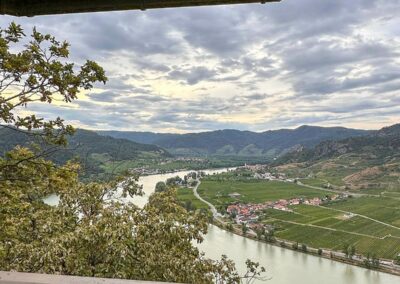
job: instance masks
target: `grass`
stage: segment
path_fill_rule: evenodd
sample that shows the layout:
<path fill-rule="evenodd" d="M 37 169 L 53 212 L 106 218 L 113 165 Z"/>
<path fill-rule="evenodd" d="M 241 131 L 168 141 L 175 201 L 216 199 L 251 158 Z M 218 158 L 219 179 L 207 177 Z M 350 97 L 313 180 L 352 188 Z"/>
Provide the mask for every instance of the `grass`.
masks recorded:
<path fill-rule="evenodd" d="M 357 253 L 363 254 L 372 253 L 381 258 L 394 259 L 400 252 L 400 200 L 398 190 L 388 189 L 377 197 L 371 196 L 352 198 L 334 202 L 320 207 L 304 205 L 292 206 L 294 213 L 270 209 L 263 213 L 262 222 L 275 225 L 277 238 L 284 239 L 305 244 L 312 247 L 341 251 L 345 245 L 355 245 Z M 202 180 L 199 190 L 201 196 L 218 207 L 238 201 L 244 203 L 259 203 L 297 197 L 313 197 L 326 195 L 325 191 L 298 186 L 297 184 L 277 181 L 266 181 L 253 179 L 245 173 L 237 174 L 231 172 L 208 177 Z M 322 179 L 314 179 L 302 180 L 305 184 L 317 186 L 326 182 Z M 234 191 L 242 195 L 236 199 L 228 195 Z M 371 193 L 379 192 L 371 189 Z M 350 211 L 353 215 L 345 213 Z"/>
<path fill-rule="evenodd" d="M 382 198 L 363 197 L 350 199 L 341 202 L 333 203 L 325 207 L 320 207 L 301 205 L 293 207 L 294 211 L 293 213 L 274 210 L 268 210 L 264 218 L 264 222 L 273 224 L 279 228 L 276 234 L 278 238 L 304 243 L 312 247 L 336 250 L 341 250 L 344 245 L 355 245 L 358 252 L 363 254 L 374 253 L 379 257 L 393 259 L 400 251 L 400 230 L 360 216 L 354 216 L 350 218 L 345 218 L 345 213 L 335 210 L 342 210 L 364 215 L 366 216 L 395 226 L 400 224 L 400 205 L 398 201 Z"/>
<path fill-rule="evenodd" d="M 283 229 L 275 234 L 279 238 L 295 241 L 306 244 L 313 247 L 318 248 L 330 249 L 340 251 L 344 245 L 355 245 L 357 253 L 361 253 L 365 255 L 368 253 L 375 253 L 378 257 L 392 259 L 396 257 L 400 250 L 400 239 L 391 237 L 384 239 L 378 239 L 370 237 L 355 235 L 338 231 L 334 231 L 325 229 L 294 224 L 289 224 L 281 222 L 275 222 L 275 225 L 280 225 Z"/>
<path fill-rule="evenodd" d="M 386 197 L 361 197 L 347 200 L 343 202 L 333 204 L 328 206 L 328 207 L 341 210 L 348 211 L 364 215 L 377 220 L 396 226 L 400 227 L 400 200 Z"/>
<path fill-rule="evenodd" d="M 306 185 L 314 186 L 318 187 L 322 187 L 327 184 L 327 181 L 321 179 L 311 178 L 306 178 L 308 179 L 303 179 L 299 180 L 302 181 L 300 182 Z"/>
<path fill-rule="evenodd" d="M 226 179 L 217 180 L 215 178 L 203 179 L 198 191 L 201 196 L 215 205 L 226 205 L 238 201 L 245 203 L 261 203 L 267 201 L 273 201 L 281 199 L 288 199 L 298 197 L 310 198 L 311 197 L 321 197 L 326 195 L 326 192 L 316 189 L 312 189 L 300 186 L 294 183 L 290 183 L 275 181 L 269 181 L 250 179 L 232 180 L 228 178 Z M 237 198 L 232 198 L 228 195 L 235 192 L 239 193 L 241 196 Z"/>
<path fill-rule="evenodd" d="M 195 197 L 191 188 L 187 188 L 183 187 L 184 188 L 178 188 L 177 192 L 177 196 L 178 200 L 184 203 L 188 201 L 191 201 L 193 205 L 194 205 L 196 209 L 208 209 L 208 206 L 204 203 L 199 200 Z"/>

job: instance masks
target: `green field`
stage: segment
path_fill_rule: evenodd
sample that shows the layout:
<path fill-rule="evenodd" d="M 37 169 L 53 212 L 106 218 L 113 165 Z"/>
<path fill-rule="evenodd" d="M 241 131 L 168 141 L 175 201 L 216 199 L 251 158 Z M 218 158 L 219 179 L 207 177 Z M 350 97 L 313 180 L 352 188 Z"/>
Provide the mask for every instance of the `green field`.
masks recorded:
<path fill-rule="evenodd" d="M 372 189 L 367 194 L 377 194 L 377 196 L 371 196 L 355 197 L 330 203 L 320 207 L 305 205 L 292 206 L 293 212 L 288 212 L 271 209 L 261 212 L 263 223 L 272 224 L 276 227 L 276 236 L 281 239 L 302 243 L 312 247 L 341 251 L 345 245 L 354 245 L 358 254 L 374 253 L 381 258 L 394 259 L 400 252 L 400 197 L 397 190 L 389 189 L 381 193 Z M 327 192 L 300 186 L 296 184 L 278 181 L 266 181 L 253 179 L 246 171 L 238 173 L 232 172 L 211 176 L 203 179 L 198 191 L 201 196 L 217 206 L 227 205 L 238 201 L 244 203 L 259 203 L 297 197 L 306 197 L 325 196 Z M 327 181 L 323 179 L 308 179 L 303 182 L 317 187 Z M 242 196 L 236 198 L 230 198 L 229 193 L 238 193 Z"/>
<path fill-rule="evenodd" d="M 194 195 L 192 189 L 188 188 L 178 188 L 177 192 L 177 196 L 178 200 L 184 203 L 187 201 L 191 201 L 193 205 L 194 205 L 196 209 L 208 209 L 208 206 L 204 203 L 197 199 Z"/>
<path fill-rule="evenodd" d="M 355 245 L 358 253 L 366 254 L 369 253 L 375 253 L 378 257 L 387 258 L 395 258 L 400 251 L 400 228 L 395 228 L 390 225 L 397 226 L 400 224 L 400 210 L 398 201 L 382 198 L 363 198 L 355 198 L 344 201 L 331 204 L 325 207 L 319 207 L 303 205 L 293 207 L 294 213 L 273 210 L 269 210 L 264 217 L 263 222 L 273 224 L 278 228 L 276 236 L 280 238 L 303 243 L 316 248 L 321 248 L 337 250 L 341 250 L 344 245 Z M 355 215 L 350 217 L 345 213 L 337 210 L 347 211 L 358 214 L 364 215 L 367 217 Z"/>
<path fill-rule="evenodd" d="M 326 192 L 316 189 L 312 189 L 300 186 L 293 183 L 274 181 L 268 181 L 252 179 L 245 179 L 233 180 L 229 178 L 218 180 L 214 177 L 203 179 L 198 191 L 203 198 L 216 205 L 226 205 L 238 201 L 245 203 L 261 203 L 267 201 L 273 201 L 281 199 L 288 199 L 298 197 L 303 197 L 307 198 L 314 197 L 321 197 L 326 195 Z M 232 193 L 239 193 L 241 196 L 237 198 L 232 198 L 228 195 Z"/>
<path fill-rule="evenodd" d="M 332 208 L 346 211 L 350 211 L 354 213 L 361 214 L 369 217 L 392 225 L 400 228 L 400 200 L 392 198 L 384 197 L 361 197 L 359 198 L 350 199 L 344 202 L 336 203 L 328 206 Z"/>

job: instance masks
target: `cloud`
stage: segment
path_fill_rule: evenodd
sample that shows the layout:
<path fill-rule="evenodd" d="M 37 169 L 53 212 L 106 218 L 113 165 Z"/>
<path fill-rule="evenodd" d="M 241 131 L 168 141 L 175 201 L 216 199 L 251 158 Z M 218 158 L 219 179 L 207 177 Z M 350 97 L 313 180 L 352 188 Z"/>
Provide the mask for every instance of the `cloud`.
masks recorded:
<path fill-rule="evenodd" d="M 86 59 L 96 60 L 106 69 L 109 81 L 105 86 L 98 84 L 84 100 L 76 102 L 70 107 L 33 104 L 28 109 L 45 116 L 61 116 L 81 126 L 96 129 L 116 129 L 165 131 L 170 128 L 182 132 L 230 128 L 261 130 L 310 124 L 354 126 L 364 128 L 377 127 L 400 119 L 400 113 L 397 105 L 400 99 L 400 0 L 352 0 L 323 1 L 317 0 L 286 0 L 279 3 L 262 5 L 252 4 L 151 10 L 52 16 L 16 19 L 28 29 L 36 25 L 40 30 L 54 34 L 61 40 L 66 39 L 72 44 L 71 61 L 81 63 Z M 2 16 L 0 23 L 3 27 L 14 18 Z"/>
<path fill-rule="evenodd" d="M 196 67 L 192 67 L 181 69 L 177 68 L 169 72 L 167 77 L 170 79 L 175 80 L 181 80 L 186 81 L 187 84 L 192 85 L 199 83 L 201 81 L 206 80 L 210 80 L 214 79 L 217 74 L 217 72 L 216 71 L 203 66 L 194 66 Z"/>

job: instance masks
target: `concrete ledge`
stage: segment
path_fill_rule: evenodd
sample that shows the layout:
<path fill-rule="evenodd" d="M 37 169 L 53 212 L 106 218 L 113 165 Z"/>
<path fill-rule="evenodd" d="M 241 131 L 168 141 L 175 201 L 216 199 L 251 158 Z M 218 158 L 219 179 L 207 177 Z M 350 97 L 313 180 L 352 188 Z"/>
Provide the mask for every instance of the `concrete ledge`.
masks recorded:
<path fill-rule="evenodd" d="M 120 10 L 141 10 L 162 8 L 198 6 L 215 5 L 233 4 L 250 3 L 257 3 L 278 2 L 281 0 L 0 0 L 0 14 L 7 14 L 17 16 L 29 16 L 53 14 L 78 13 L 87 12 L 113 11 Z"/>
<path fill-rule="evenodd" d="M 31 273 L 11 272 L 0 271 L 0 284 L 79 284 L 143 284 L 166 284 L 166 282 L 139 281 L 135 280 L 110 279 L 102 278 L 83 277 L 73 276 L 56 275 L 42 274 Z"/>

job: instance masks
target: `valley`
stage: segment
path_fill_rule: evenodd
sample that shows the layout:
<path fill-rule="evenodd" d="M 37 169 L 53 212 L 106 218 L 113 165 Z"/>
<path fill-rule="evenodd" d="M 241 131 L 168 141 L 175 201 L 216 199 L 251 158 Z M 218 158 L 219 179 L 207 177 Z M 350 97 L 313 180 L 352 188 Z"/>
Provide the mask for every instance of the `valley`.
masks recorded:
<path fill-rule="evenodd" d="M 307 187 L 289 178 L 284 178 L 282 174 L 276 175 L 275 179 L 259 179 L 261 166 L 254 172 L 255 167 L 243 167 L 236 170 L 204 177 L 197 191 L 202 198 L 211 203 L 218 209 L 217 219 L 227 231 L 236 231 L 243 235 L 255 238 L 275 245 L 306 252 L 329 256 L 334 259 L 358 263 L 363 266 L 378 269 L 380 265 L 400 270 L 399 262 L 400 246 L 400 212 L 399 199 L 390 197 L 371 195 L 367 193 L 360 195 L 344 193 L 327 192 L 325 188 Z M 190 201 L 194 208 L 204 210 L 206 204 L 200 204 L 190 189 L 182 188 L 178 190 L 178 199 L 186 202 Z M 376 259 L 377 267 L 370 267 L 372 259 Z"/>

